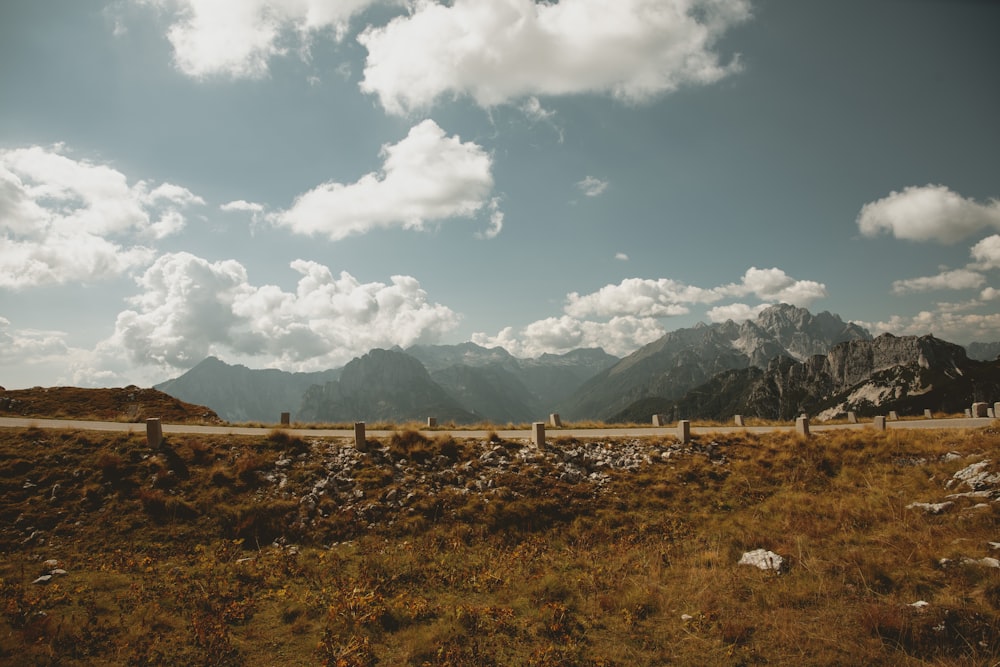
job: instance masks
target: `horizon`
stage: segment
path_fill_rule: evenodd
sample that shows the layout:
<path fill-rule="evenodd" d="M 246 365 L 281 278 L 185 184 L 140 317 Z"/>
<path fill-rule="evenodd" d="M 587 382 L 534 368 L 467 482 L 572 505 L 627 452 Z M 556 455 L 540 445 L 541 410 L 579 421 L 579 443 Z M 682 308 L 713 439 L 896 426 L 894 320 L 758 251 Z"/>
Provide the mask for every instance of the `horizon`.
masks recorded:
<path fill-rule="evenodd" d="M 619 359 L 679 328 L 750 319 L 777 302 L 835 314 L 875 334 L 931 335 L 958 344 L 1000 342 L 1000 194 L 993 165 L 1000 148 L 1000 98 L 991 64 L 1000 61 L 999 4 L 943 1 L 804 5 L 735 0 L 440 1 L 334 0 L 56 0 L 56 7 L 23 2 L 0 10 L 0 237 L 0 386 L 154 386 L 212 356 L 246 367 L 304 371 L 338 368 L 371 349 L 470 342 L 527 359 L 597 346 Z"/>

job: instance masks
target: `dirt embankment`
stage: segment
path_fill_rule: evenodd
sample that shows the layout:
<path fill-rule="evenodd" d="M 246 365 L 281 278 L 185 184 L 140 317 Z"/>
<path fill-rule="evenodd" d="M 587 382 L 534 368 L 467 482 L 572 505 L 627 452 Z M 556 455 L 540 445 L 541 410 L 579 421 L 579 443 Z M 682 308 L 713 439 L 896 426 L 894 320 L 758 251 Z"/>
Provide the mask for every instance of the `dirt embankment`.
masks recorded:
<path fill-rule="evenodd" d="M 170 423 L 199 422 L 222 423 L 217 414 L 207 407 L 186 403 L 155 389 L 144 389 L 131 385 L 124 388 L 108 388 L 98 389 L 71 387 L 34 388 L 19 390 L 0 390 L 0 415 L 45 418 L 89 419 L 107 421 L 126 421 L 139 422 L 151 417 L 158 417 Z"/>

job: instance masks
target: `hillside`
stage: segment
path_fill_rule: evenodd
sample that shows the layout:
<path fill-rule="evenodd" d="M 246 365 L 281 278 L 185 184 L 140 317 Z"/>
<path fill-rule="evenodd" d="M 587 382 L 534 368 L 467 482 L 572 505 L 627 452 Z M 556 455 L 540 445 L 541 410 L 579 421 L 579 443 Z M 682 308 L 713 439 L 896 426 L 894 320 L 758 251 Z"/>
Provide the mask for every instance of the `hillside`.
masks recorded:
<path fill-rule="evenodd" d="M 997 559 L 996 501 L 1000 496 L 1000 432 L 990 428 L 973 431 L 849 431 L 802 440 L 791 435 L 700 437 L 685 446 L 672 439 L 555 440 L 539 448 L 497 440 L 426 439 L 407 431 L 371 444 L 365 454 L 340 441 L 289 437 L 169 436 L 164 447 L 151 451 L 142 435 L 0 428 L 0 662 L 7 664 L 194 666 L 276 665 L 649 665 L 988 665 L 1000 661 L 1000 563 Z"/>
<path fill-rule="evenodd" d="M 10 416 L 140 422 L 153 417 L 174 423 L 193 422 L 216 422 L 221 421 L 215 412 L 206 407 L 185 402 L 155 389 L 143 389 L 133 386 L 122 388 L 101 388 L 97 389 L 70 387 L 35 388 L 20 390 L 0 390 L 0 415 Z"/>

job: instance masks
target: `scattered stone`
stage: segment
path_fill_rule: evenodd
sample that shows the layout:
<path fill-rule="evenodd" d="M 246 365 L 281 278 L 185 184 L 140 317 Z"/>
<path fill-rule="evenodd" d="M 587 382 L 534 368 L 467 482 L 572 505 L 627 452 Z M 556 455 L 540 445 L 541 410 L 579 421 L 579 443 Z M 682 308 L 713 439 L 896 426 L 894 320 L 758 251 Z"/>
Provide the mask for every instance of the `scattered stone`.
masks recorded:
<path fill-rule="evenodd" d="M 990 463 L 990 459 L 986 459 L 972 464 L 954 474 L 951 480 L 946 484 L 946 488 L 950 488 L 955 483 L 963 483 L 975 490 L 981 490 L 988 487 L 1000 485 L 1000 474 L 991 474 L 987 469 Z"/>
<path fill-rule="evenodd" d="M 929 603 L 923 600 L 920 600 L 915 602 L 908 605 L 909 606 L 916 609 L 921 610 L 929 606 Z"/>
<path fill-rule="evenodd" d="M 45 574 L 47 575 L 42 575 L 35 579 L 31 584 L 41 585 L 48 584 L 52 578 L 52 574 Z"/>
<path fill-rule="evenodd" d="M 770 570 L 780 572 L 784 566 L 784 559 L 773 552 L 762 549 L 757 549 L 752 551 L 744 553 L 739 561 L 739 565 L 750 565 L 758 568 L 762 570 Z"/>
<path fill-rule="evenodd" d="M 906 509 L 922 509 L 929 514 L 933 514 L 935 515 L 940 514 L 950 507 L 954 505 L 954 503 L 950 501 L 939 503 L 925 503 L 915 502 L 906 506 Z"/>

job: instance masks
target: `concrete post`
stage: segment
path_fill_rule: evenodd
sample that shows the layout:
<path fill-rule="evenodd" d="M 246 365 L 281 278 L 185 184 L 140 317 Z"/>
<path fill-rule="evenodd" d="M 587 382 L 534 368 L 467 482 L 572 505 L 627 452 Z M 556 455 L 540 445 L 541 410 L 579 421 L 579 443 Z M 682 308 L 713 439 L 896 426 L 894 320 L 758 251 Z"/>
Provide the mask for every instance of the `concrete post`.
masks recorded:
<path fill-rule="evenodd" d="M 795 426 L 797 434 L 803 437 L 809 437 L 810 434 L 809 429 L 809 420 L 807 416 L 801 416 L 797 418 Z"/>
<path fill-rule="evenodd" d="M 987 416 L 987 404 L 984 402 L 976 402 L 972 404 L 971 413 L 972 411 L 972 417 L 978 418 Z"/>
<path fill-rule="evenodd" d="M 888 416 L 888 420 L 891 421 L 898 421 L 898 415 L 896 411 L 890 411 Z"/>
<path fill-rule="evenodd" d="M 549 416 L 549 423 L 551 427 L 556 428 L 561 428 L 562 426 L 560 417 L 558 413 L 551 413 Z"/>
<path fill-rule="evenodd" d="M 886 431 L 886 418 L 883 416 L 876 416 L 873 421 L 873 425 L 876 430 L 881 431 Z"/>
<path fill-rule="evenodd" d="M 850 410 L 847 414 L 847 419 L 849 424 L 857 424 L 858 422 L 857 416 L 855 412 L 851 411 Z"/>
<path fill-rule="evenodd" d="M 537 448 L 545 444 L 545 422 L 534 422 L 532 430 L 532 442 Z"/>
<path fill-rule="evenodd" d="M 160 447 L 163 441 L 161 420 L 158 418 L 150 418 L 146 420 L 146 427 L 147 445 L 151 448 L 156 449 Z"/>
<path fill-rule="evenodd" d="M 994 402 L 994 415 L 1000 415 L 1000 402 L 996 402 L 995 404 Z"/>
<path fill-rule="evenodd" d="M 995 411 L 994 407 L 988 407 L 987 410 L 987 417 L 991 419 L 992 419 L 996 418 Z"/>
<path fill-rule="evenodd" d="M 735 425 L 738 427 L 744 427 L 745 425 L 745 421 L 743 416 L 741 415 L 735 415 L 734 420 Z"/>
<path fill-rule="evenodd" d="M 367 447 L 365 422 L 357 422 L 354 424 L 355 442 L 355 448 L 359 451 L 367 451 Z"/>
<path fill-rule="evenodd" d="M 966 418 L 971 417 L 973 416 L 972 411 L 971 409 L 967 408 L 964 410 L 964 414 Z"/>
<path fill-rule="evenodd" d="M 684 444 L 688 443 L 691 439 L 690 426 L 690 420 L 679 420 L 677 426 L 677 438 Z"/>
<path fill-rule="evenodd" d="M 924 418 L 927 419 L 932 419 L 933 417 L 932 410 L 930 409 L 925 409 L 924 412 Z"/>
<path fill-rule="evenodd" d="M 662 427 L 667 425 L 667 421 L 664 415 L 658 414 L 654 414 L 652 417 L 652 425 L 655 427 Z"/>
<path fill-rule="evenodd" d="M 437 425 L 437 419 L 434 417 L 428 417 L 426 422 L 427 428 L 435 428 Z"/>
<path fill-rule="evenodd" d="M 280 422 L 282 426 L 288 426 L 290 423 L 290 412 L 282 412 L 280 416 Z"/>

